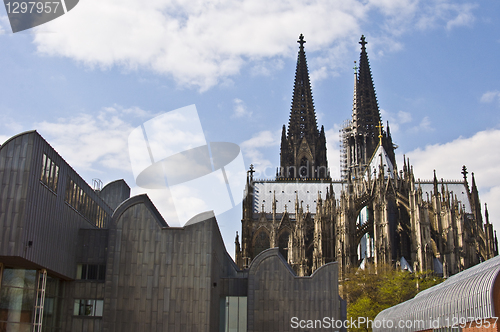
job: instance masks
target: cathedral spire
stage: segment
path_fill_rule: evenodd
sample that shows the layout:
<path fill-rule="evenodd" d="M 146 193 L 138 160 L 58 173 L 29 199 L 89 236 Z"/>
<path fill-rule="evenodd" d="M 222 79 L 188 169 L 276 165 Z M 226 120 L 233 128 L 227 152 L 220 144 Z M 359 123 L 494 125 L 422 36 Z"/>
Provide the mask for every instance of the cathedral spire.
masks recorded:
<path fill-rule="evenodd" d="M 292 101 L 289 123 L 288 130 L 288 137 L 300 138 L 305 137 L 313 141 L 318 134 L 317 124 L 313 101 L 311 88 L 305 53 L 304 49 L 305 37 L 301 34 L 299 37 L 298 43 L 300 44 L 299 48 Z"/>
<path fill-rule="evenodd" d="M 353 119 L 354 125 L 356 126 L 358 131 L 365 133 L 369 137 L 375 138 L 379 135 L 376 127 L 381 120 L 380 114 L 376 97 L 372 76 L 366 49 L 366 41 L 363 34 L 359 43 L 361 44 L 361 51 L 359 63 L 359 68 L 357 76 L 356 99 L 356 114 Z"/>
<path fill-rule="evenodd" d="M 341 163 L 343 168 L 343 176 L 347 178 L 358 177 L 365 172 L 365 169 L 373 158 L 379 146 L 382 146 L 392 164 L 396 165 L 394 150 L 396 146 L 392 143 L 392 139 L 388 130 L 384 130 L 375 92 L 371 71 L 366 50 L 366 41 L 363 34 L 360 41 L 361 49 L 359 63 L 355 64 L 354 69 L 354 91 L 352 115 L 352 120 L 348 122 L 342 130 L 342 138 L 343 154 Z"/>
<path fill-rule="evenodd" d="M 291 109 L 287 134 L 284 126 L 282 131 L 280 161 L 281 170 L 279 173 L 281 179 L 309 179 L 313 180 L 329 178 L 326 148 L 326 138 L 324 128 L 319 131 L 317 123 L 305 53 L 304 48 L 305 41 L 302 33 L 298 39 L 299 47 Z"/>

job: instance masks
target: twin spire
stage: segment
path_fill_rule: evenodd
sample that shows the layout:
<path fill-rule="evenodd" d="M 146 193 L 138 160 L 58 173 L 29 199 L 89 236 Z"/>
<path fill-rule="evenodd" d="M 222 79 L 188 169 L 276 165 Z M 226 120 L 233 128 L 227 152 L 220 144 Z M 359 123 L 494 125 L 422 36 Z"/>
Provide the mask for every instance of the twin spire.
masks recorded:
<path fill-rule="evenodd" d="M 304 46 L 305 42 L 303 34 L 298 39 L 299 47 L 288 130 L 283 126 L 280 161 L 281 169 L 277 171 L 277 178 L 304 178 L 319 179 L 328 177 L 327 165 L 326 140 L 323 125 L 319 131 L 316 117 Z M 358 167 L 361 171 L 367 166 L 378 146 L 382 145 L 392 163 L 395 164 L 394 147 L 389 132 L 389 126 L 385 132 L 381 124 L 381 118 L 366 50 L 366 43 L 365 36 L 360 37 L 361 52 L 359 62 L 355 67 L 355 79 L 352 121 L 342 141 L 346 152 L 346 160 L 343 164 L 346 170 Z"/>
<path fill-rule="evenodd" d="M 395 157 L 394 148 L 388 124 L 385 132 L 382 123 L 379 109 L 373 81 L 366 48 L 367 43 L 364 34 L 360 39 L 361 50 L 359 63 L 355 65 L 355 75 L 353 105 L 352 122 L 350 132 L 355 138 L 346 143 L 355 149 L 347 148 L 354 153 L 347 162 L 348 168 L 357 167 L 363 168 L 369 160 L 371 160 L 379 145 L 383 147 L 393 165 L 395 165 Z"/>
<path fill-rule="evenodd" d="M 277 177 L 283 179 L 323 179 L 329 177 L 327 164 L 326 143 L 324 128 L 319 131 L 318 128 L 314 106 L 310 81 L 304 47 L 305 41 L 302 33 L 298 39 L 299 47 L 290 115 L 288 129 L 284 126 L 282 133 L 280 159 L 280 170 L 277 171 Z"/>
<path fill-rule="evenodd" d="M 293 94 L 288 130 L 288 137 L 302 138 L 304 137 L 312 141 L 314 137 L 318 135 L 318 131 L 309 76 L 304 48 L 305 41 L 302 33 L 297 41 L 300 45 L 298 55 Z"/>
<path fill-rule="evenodd" d="M 368 57 L 366 50 L 366 41 L 364 35 L 362 35 L 359 44 L 361 44 L 361 51 L 359 63 L 359 68 L 356 68 L 356 74 L 355 91 L 353 107 L 353 126 L 357 132 L 361 132 L 369 137 L 378 137 L 379 132 L 377 127 L 381 121 L 381 118 L 370 68 Z"/>
<path fill-rule="evenodd" d="M 366 40 L 363 34 L 360 39 L 361 49 L 359 64 L 354 67 L 355 71 L 355 81 L 353 107 L 353 127 L 370 137 L 378 138 L 379 134 L 377 127 L 381 122 L 381 118 L 366 50 Z M 318 129 L 312 94 L 304 46 L 306 42 L 302 33 L 297 41 L 300 45 L 299 48 L 292 101 L 288 130 L 288 137 L 295 136 L 300 138 L 317 135 Z"/>

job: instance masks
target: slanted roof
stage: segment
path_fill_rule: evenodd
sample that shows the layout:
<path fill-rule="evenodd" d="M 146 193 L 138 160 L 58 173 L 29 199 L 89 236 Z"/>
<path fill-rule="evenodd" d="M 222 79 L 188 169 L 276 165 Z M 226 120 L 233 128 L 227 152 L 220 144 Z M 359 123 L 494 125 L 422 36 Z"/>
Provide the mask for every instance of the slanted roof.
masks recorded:
<path fill-rule="evenodd" d="M 472 213 L 472 211 L 467 192 L 467 189 L 463 181 L 445 181 L 444 184 L 448 191 L 453 194 L 453 196 L 457 195 L 457 198 L 465 208 L 466 213 Z M 422 189 L 423 198 L 426 198 L 426 192 L 431 196 L 434 190 L 433 186 L 434 186 L 432 181 L 423 181 L 419 183 Z M 438 183 L 439 184 L 443 183 L 440 180 Z"/>
<path fill-rule="evenodd" d="M 495 317 L 493 288 L 500 271 L 500 256 L 497 256 L 451 277 L 444 282 L 421 292 L 412 299 L 382 311 L 377 315 L 376 320 L 392 320 L 394 327 L 388 329 L 388 325 L 378 328 L 374 326 L 373 331 L 418 331 L 432 329 L 431 323 L 438 318 L 440 327 L 447 327 L 446 322 L 452 322 L 454 317 L 472 317 L 480 319 L 485 319 Z M 409 328 L 401 328 L 397 326 L 400 321 L 420 322 Z"/>
<path fill-rule="evenodd" d="M 319 191 L 323 201 L 326 197 L 327 190 L 330 186 L 330 182 L 290 182 L 268 181 L 257 181 L 253 183 L 254 190 L 253 201 L 253 213 L 260 213 L 262 210 L 262 204 L 264 204 L 264 211 L 268 213 L 272 212 L 272 207 L 273 197 L 276 197 L 276 213 L 280 214 L 285 212 L 285 204 L 289 213 L 295 213 L 295 207 L 296 195 L 298 195 L 299 201 L 299 206 L 301 202 L 305 213 L 308 204 L 310 213 L 315 214 L 318 196 Z M 333 187 L 336 197 L 340 197 L 342 186 L 341 182 L 333 182 Z"/>
<path fill-rule="evenodd" d="M 394 178 L 394 167 L 389 157 L 382 144 L 379 144 L 369 163 L 369 167 L 367 168 L 366 172 L 371 171 L 371 178 L 374 178 L 375 174 L 379 175 L 381 162 L 383 166 L 384 177 L 389 177 Z M 368 179 L 367 173 L 365 173 L 365 177 Z"/>

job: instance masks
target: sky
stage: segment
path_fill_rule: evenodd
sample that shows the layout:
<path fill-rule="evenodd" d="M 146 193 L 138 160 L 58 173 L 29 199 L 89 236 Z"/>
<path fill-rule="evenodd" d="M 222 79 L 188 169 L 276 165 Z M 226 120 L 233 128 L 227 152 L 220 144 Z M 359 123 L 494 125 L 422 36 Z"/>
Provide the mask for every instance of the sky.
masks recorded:
<path fill-rule="evenodd" d="M 282 124 L 288 124 L 298 48 L 297 37 L 303 34 L 318 124 L 324 125 L 327 136 L 328 160 L 332 178 L 339 178 L 339 128 L 351 117 L 354 79 L 354 61 L 359 60 L 361 34 L 366 36 L 368 55 L 383 121 L 389 123 L 400 166 L 404 155 L 409 158 L 417 178 L 431 180 L 435 169 L 439 179 L 462 180 L 462 164 L 475 174 L 482 204 L 487 203 L 491 222 L 500 230 L 500 91 L 500 69 L 497 64 L 500 51 L 500 2 L 496 0 L 468 1 L 436 0 L 276 0 L 272 1 L 254 0 L 82 0 L 69 13 L 39 27 L 13 34 L 4 8 L 0 9 L 0 89 L 0 142 L 23 131 L 36 129 L 89 184 L 96 177 L 104 183 L 123 178 L 132 189 L 133 196 L 145 191 L 135 184 L 128 150 L 128 137 L 135 128 L 161 114 L 195 104 L 207 142 L 230 142 L 240 145 L 245 166 L 255 165 L 257 178 L 272 178 L 279 163 L 279 147 Z M 241 229 L 241 203 L 234 201 L 237 206 L 217 216 L 228 252 L 233 256 L 235 232 Z M 161 209 L 162 202 L 153 200 L 154 204 Z"/>

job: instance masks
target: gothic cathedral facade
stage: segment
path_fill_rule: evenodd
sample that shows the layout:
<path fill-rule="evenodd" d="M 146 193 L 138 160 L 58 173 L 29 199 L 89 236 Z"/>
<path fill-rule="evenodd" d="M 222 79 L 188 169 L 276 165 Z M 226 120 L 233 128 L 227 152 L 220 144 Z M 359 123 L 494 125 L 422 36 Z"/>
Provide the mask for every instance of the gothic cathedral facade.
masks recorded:
<path fill-rule="evenodd" d="M 340 279 L 349 268 L 372 264 L 386 264 L 416 272 L 433 270 L 437 275 L 450 276 L 490 258 L 498 254 L 498 243 L 486 207 L 484 223 L 474 173 L 469 187 L 466 166 L 462 168 L 463 180 L 455 181 L 438 180 L 435 171 L 433 181 L 415 180 L 413 168 L 405 157 L 402 169 L 398 171 L 389 125 L 384 128 L 379 110 L 367 54 L 365 37 L 361 36 L 361 49 L 359 67 L 355 67 L 352 119 L 346 122 L 341 131 L 341 180 L 331 180 L 328 167 L 324 126 L 318 129 L 304 47 L 305 40 L 301 34 L 288 129 L 284 124 L 281 139 L 280 166 L 273 180 L 254 179 L 252 165 L 247 174 L 246 191 L 243 206 L 241 245 L 237 233 L 235 259 L 240 268 L 247 268 L 253 259 L 265 249 L 278 247 L 281 254 L 299 276 L 309 275 L 322 265 L 334 261 L 338 262 Z"/>

